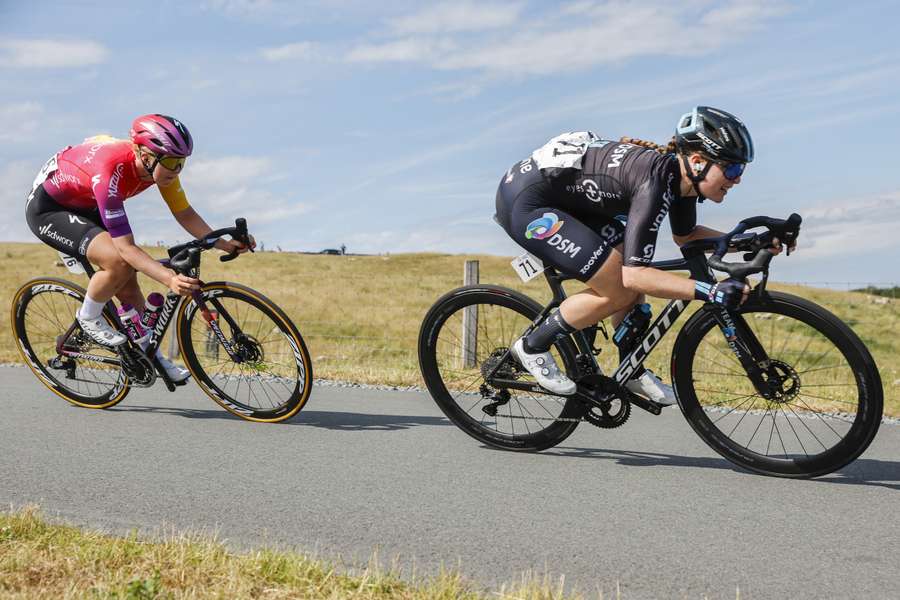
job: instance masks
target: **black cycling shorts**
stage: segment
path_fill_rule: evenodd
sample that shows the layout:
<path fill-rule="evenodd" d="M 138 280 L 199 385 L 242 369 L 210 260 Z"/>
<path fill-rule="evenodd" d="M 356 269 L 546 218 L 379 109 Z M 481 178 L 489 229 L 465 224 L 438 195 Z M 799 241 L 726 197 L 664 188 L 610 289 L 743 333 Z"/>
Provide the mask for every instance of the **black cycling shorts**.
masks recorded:
<path fill-rule="evenodd" d="M 499 185 L 496 197 L 496 220 L 516 242 L 547 265 L 553 266 L 562 273 L 584 282 L 593 277 L 607 259 L 612 250 L 623 242 L 625 227 L 623 223 L 613 218 L 601 215 L 584 218 L 578 218 L 554 206 L 554 192 L 530 158 L 515 164 L 509 171 Z"/>
<path fill-rule="evenodd" d="M 105 231 L 97 209 L 80 211 L 61 206 L 47 193 L 41 183 L 32 193 L 26 205 L 26 221 L 32 232 L 44 243 L 70 256 L 86 258 L 87 249 L 92 239 L 98 234 Z"/>

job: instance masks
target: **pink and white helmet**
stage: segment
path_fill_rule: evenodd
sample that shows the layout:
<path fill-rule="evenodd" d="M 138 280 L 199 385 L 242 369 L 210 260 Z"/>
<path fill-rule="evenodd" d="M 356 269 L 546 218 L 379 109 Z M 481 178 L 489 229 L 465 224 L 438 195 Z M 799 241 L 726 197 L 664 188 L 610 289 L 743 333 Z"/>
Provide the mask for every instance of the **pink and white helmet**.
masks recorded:
<path fill-rule="evenodd" d="M 193 144 L 192 138 L 190 133 L 183 123 L 169 116 L 158 114 L 147 114 L 134 119 L 130 133 L 130 137 L 133 142 L 147 148 L 156 154 L 177 157 L 187 157 L 192 154 Z"/>

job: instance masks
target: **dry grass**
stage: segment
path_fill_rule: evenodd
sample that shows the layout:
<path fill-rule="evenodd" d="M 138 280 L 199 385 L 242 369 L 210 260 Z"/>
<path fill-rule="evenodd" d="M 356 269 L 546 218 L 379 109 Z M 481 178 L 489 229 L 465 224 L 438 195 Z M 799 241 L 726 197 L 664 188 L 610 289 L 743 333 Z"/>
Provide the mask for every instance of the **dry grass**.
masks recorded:
<path fill-rule="evenodd" d="M 49 523 L 33 508 L 14 513 L 0 513 L 0 599 L 35 598 L 113 600 L 187 599 L 192 598 L 326 599 L 385 600 L 391 599 L 476 600 L 499 597 L 526 600 L 558 600 L 582 597 L 562 592 L 562 582 L 524 576 L 520 582 L 504 586 L 494 593 L 483 592 L 456 573 L 444 572 L 433 578 L 413 580 L 401 579 L 396 571 L 382 571 L 375 563 L 351 575 L 332 565 L 300 554 L 266 549 L 243 554 L 231 552 L 220 542 L 196 536 L 181 535 L 154 542 L 142 541 L 136 535 L 120 538 Z"/>
<path fill-rule="evenodd" d="M 418 328 L 428 308 L 444 293 L 461 284 L 464 259 L 477 258 L 480 262 L 481 280 L 521 290 L 542 302 L 549 298 L 549 290 L 541 277 L 523 285 L 509 265 L 509 259 L 497 257 L 424 254 L 354 257 L 269 253 L 257 253 L 226 264 L 206 254 L 201 273 L 206 281 L 226 279 L 254 287 L 279 303 L 296 322 L 309 347 L 316 377 L 398 385 L 421 385 L 416 350 Z M 876 297 L 863 294 L 775 284 L 769 287 L 796 294 L 826 307 L 850 324 L 868 346 L 880 368 L 886 395 L 886 414 L 900 417 L 900 341 L 892 334 L 899 329 L 900 301 L 876 302 Z M 72 276 L 62 267 L 55 266 L 56 252 L 41 244 L 3 243 L 0 248 L 4 276 L 0 280 L 0 304 L 7 307 L 16 289 L 27 280 L 38 275 L 53 275 L 85 284 L 85 276 Z M 674 331 L 665 337 L 647 364 L 658 373 L 668 373 L 668 356 L 675 338 Z M 10 334 L 7 318 L 0 320 L 0 361 L 20 361 Z M 617 353 L 613 351 L 604 352 L 602 364 L 609 369 Z M 145 293 L 161 287 L 145 279 Z M 665 301 L 653 300 L 654 312 L 658 313 Z M 149 248 L 150 253 L 162 257 L 163 249 Z"/>

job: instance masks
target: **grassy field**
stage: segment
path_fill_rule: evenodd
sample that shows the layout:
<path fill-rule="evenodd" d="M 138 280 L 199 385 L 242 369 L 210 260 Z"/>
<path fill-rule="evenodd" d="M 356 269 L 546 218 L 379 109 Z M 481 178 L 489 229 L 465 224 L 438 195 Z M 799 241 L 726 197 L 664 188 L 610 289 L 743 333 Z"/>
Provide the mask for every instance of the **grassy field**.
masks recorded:
<path fill-rule="evenodd" d="M 492 594 L 482 591 L 456 573 L 448 572 L 427 579 L 401 578 L 397 572 L 384 572 L 375 564 L 349 575 L 346 569 L 296 553 L 264 550 L 241 554 L 229 551 L 223 543 L 197 536 L 178 535 L 154 542 L 139 540 L 136 536 L 114 537 L 49 523 L 34 509 L 0 514 L 0 599 L 34 598 L 110 600 L 169 600 L 195 598 L 317 599 L 384 600 L 479 600 L 498 597 L 526 600 L 562 600 L 581 596 L 562 593 L 560 582 L 524 577 L 520 582 L 504 586 Z M 613 590 L 607 598 L 622 597 Z"/>
<path fill-rule="evenodd" d="M 316 377 L 396 385 L 421 385 L 416 350 L 418 328 L 428 308 L 443 293 L 462 284 L 464 259 L 473 258 L 480 260 L 481 281 L 516 288 L 543 302 L 550 296 L 543 278 L 522 284 L 504 257 L 421 254 L 382 256 L 332 256 L 260 252 L 229 263 L 221 263 L 207 253 L 200 273 L 205 281 L 225 279 L 254 287 L 279 303 L 296 322 L 309 347 Z M 843 292 L 796 286 L 773 284 L 769 288 L 794 293 L 826 307 L 852 326 L 871 350 L 880 369 L 886 394 L 886 414 L 900 417 L 900 342 L 893 333 L 900 329 L 900 301 L 854 292 Z M 0 304 L 8 307 L 15 290 L 28 279 L 40 275 L 53 275 L 85 284 L 86 277 L 70 275 L 63 266 L 57 266 L 57 253 L 42 244 L 0 243 L 3 275 L 0 285 Z M 0 361 L 19 361 L 7 318 L 0 320 Z M 675 339 L 674 332 L 667 335 L 647 363 L 657 372 L 667 374 L 669 351 Z M 609 368 L 616 354 L 610 342 L 602 364 Z M 157 283 L 144 279 L 144 292 L 163 289 Z M 148 248 L 152 255 L 163 256 L 163 248 Z M 665 302 L 653 300 L 655 314 Z"/>

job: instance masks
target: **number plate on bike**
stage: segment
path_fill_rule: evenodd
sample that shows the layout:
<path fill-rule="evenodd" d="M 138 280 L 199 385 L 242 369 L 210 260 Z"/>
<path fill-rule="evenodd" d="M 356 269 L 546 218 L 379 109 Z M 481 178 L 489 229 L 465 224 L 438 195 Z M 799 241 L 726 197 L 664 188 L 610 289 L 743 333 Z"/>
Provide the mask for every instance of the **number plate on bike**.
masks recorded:
<path fill-rule="evenodd" d="M 60 251 L 58 251 L 58 255 L 63 263 L 71 273 L 76 274 L 83 274 L 86 272 L 83 266 L 79 260 Z"/>
<path fill-rule="evenodd" d="M 512 266 L 523 282 L 528 282 L 545 270 L 545 268 L 541 260 L 527 252 L 510 261 Z"/>

